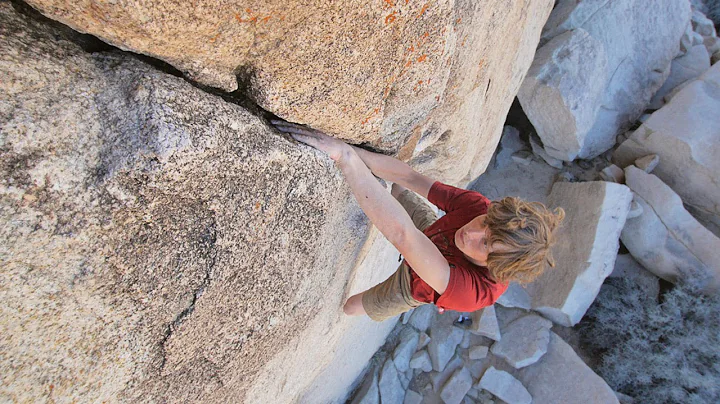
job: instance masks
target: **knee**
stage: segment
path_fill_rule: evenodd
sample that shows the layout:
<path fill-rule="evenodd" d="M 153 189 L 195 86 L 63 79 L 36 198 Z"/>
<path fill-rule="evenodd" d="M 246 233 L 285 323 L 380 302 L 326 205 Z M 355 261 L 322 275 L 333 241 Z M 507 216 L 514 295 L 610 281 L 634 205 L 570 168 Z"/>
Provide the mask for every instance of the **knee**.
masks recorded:
<path fill-rule="evenodd" d="M 355 295 L 349 298 L 343 307 L 344 313 L 349 316 L 357 316 L 365 314 L 364 309 L 362 305 L 362 292 L 361 294 Z"/>

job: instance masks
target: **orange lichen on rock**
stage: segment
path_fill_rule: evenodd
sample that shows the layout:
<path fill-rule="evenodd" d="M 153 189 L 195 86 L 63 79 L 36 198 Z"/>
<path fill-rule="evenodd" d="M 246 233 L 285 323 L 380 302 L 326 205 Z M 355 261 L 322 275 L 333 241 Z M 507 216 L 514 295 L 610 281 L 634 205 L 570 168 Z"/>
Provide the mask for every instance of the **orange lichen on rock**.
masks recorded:
<path fill-rule="evenodd" d="M 417 61 L 419 62 L 423 62 L 427 59 L 427 55 L 424 54 L 419 57 L 418 57 Z"/>
<path fill-rule="evenodd" d="M 384 2 L 385 2 L 387 6 L 391 7 L 395 7 L 395 4 L 393 0 L 384 0 Z"/>
<path fill-rule="evenodd" d="M 418 18 L 419 18 L 427 11 L 429 7 L 429 3 L 425 3 L 419 13 L 417 17 Z"/>
<path fill-rule="evenodd" d="M 385 20 L 385 24 L 389 24 L 395 21 L 396 19 L 396 12 L 392 12 L 392 13 L 386 16 Z"/>
<path fill-rule="evenodd" d="M 217 33 L 215 36 L 210 39 L 210 42 L 213 43 L 218 39 L 221 34 L 222 33 Z"/>

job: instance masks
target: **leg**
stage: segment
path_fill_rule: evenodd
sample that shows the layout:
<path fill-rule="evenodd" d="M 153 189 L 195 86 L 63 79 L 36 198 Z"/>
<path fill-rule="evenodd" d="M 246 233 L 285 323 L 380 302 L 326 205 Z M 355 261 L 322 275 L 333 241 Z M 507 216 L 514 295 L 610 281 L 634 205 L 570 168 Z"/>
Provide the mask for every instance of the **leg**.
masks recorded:
<path fill-rule="evenodd" d="M 366 314 L 365 310 L 362 304 L 362 299 L 364 292 L 354 295 L 348 299 L 343 308 L 344 313 L 349 316 L 358 316 Z"/>

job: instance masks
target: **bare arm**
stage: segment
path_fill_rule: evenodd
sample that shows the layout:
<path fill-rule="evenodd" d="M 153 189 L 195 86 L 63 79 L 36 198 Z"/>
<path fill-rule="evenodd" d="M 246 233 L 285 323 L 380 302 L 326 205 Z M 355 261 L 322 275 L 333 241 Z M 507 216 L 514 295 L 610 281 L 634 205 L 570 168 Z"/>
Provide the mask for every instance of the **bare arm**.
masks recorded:
<path fill-rule="evenodd" d="M 325 152 L 334 160 L 343 173 L 354 195 L 363 211 L 378 229 L 403 255 L 415 272 L 436 291 L 441 294 L 447 289 L 450 273 L 449 264 L 434 244 L 420 231 L 414 226 L 408 214 L 397 201 L 383 187 L 374 177 L 369 169 L 354 149 L 342 142 L 319 132 L 292 125 L 273 123 L 281 130 L 292 134 L 295 139 Z"/>
<path fill-rule="evenodd" d="M 377 176 L 386 180 L 400 185 L 415 192 L 423 197 L 427 198 L 431 187 L 435 181 L 429 177 L 415 171 L 407 164 L 395 158 L 381 154 L 372 152 L 353 146 L 351 146 L 371 171 Z"/>

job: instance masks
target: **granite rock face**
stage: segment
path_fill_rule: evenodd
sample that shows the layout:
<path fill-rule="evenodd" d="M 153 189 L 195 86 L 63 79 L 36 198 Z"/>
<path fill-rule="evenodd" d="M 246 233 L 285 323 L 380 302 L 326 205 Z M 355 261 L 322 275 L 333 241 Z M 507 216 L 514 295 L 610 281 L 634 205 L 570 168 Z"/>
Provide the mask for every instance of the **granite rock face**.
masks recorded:
<path fill-rule="evenodd" d="M 635 199 L 643 208 L 643 212 L 639 217 L 628 220 L 622 232 L 622 240 L 632 255 L 646 268 L 657 276 L 674 283 L 681 281 L 695 283 L 703 289 L 715 291 L 720 289 L 720 238 L 716 237 L 696 220 L 686 211 L 679 196 L 658 178 L 633 166 L 626 167 L 627 184 L 635 195 Z"/>
<path fill-rule="evenodd" d="M 0 366 L 4 376 L 0 396 L 19 401 L 40 401 L 50 390 L 70 401 L 166 401 L 242 402 L 282 347 L 291 346 L 305 373 L 293 372 L 292 387 L 274 395 L 280 402 L 296 399 L 325 365 L 324 359 L 311 363 L 304 354 L 327 358 L 342 339 L 335 331 L 351 328 L 338 311 L 370 227 L 331 162 L 313 150 L 295 145 L 245 110 L 120 53 L 86 54 L 77 45 L 56 39 L 52 30 L 15 13 L 6 1 L 0 3 L 0 179 L 0 279 L 2 352 Z M 367 342 L 378 347 L 389 330 L 388 326 L 371 331 Z M 333 330 L 316 329 L 318 321 L 334 324 Z M 374 348 L 353 370 L 358 375 Z M 285 368 L 294 369 L 299 363 L 286 361 Z"/>
<path fill-rule="evenodd" d="M 351 2 L 258 0 L 225 2 L 177 0 L 134 3 L 131 8 L 120 2 L 33 0 L 28 2 L 45 15 L 125 49 L 163 59 L 200 83 L 230 91 L 239 87 L 265 109 L 289 121 L 307 124 L 355 143 L 368 143 L 378 148 L 398 153 L 404 159 L 418 157 L 416 164 L 440 179 L 455 183 L 474 178 L 485 168 L 499 139 L 504 117 L 532 60 L 542 27 L 552 8 L 553 0 L 535 0 L 508 5 L 506 1 L 466 2 L 447 0 L 434 2 L 380 1 L 355 0 Z"/>
<path fill-rule="evenodd" d="M 537 315 L 530 314 L 512 321 L 503 331 L 503 338 L 492 345 L 491 352 L 498 357 L 505 359 L 505 361 L 516 369 L 519 369 L 530 365 L 536 362 L 547 352 L 547 348 L 549 341 L 550 328 L 552 327 L 552 322 Z"/>
<path fill-rule="evenodd" d="M 627 186 L 608 182 L 598 181 L 596 182 L 574 183 L 560 182 L 555 184 L 548 200 L 548 206 L 552 208 L 559 207 L 565 209 L 566 217 L 557 235 L 557 243 L 553 248 L 553 255 L 556 262 L 556 268 L 549 268 L 535 281 L 528 286 L 527 290 L 532 300 L 532 308 L 557 324 L 568 326 L 572 326 L 578 323 L 597 295 L 604 280 L 612 271 L 619 246 L 619 238 L 631 205 L 632 193 Z"/>
<path fill-rule="evenodd" d="M 542 41 L 546 43 L 538 52 L 538 56 L 519 94 L 519 99 L 551 156 L 568 161 L 578 158 L 593 158 L 614 146 L 616 135 L 627 129 L 641 114 L 652 97 L 668 77 L 671 60 L 678 55 L 680 40 L 690 21 L 690 3 L 685 0 L 664 1 L 649 7 L 647 3 L 630 0 L 559 0 L 543 30 Z M 585 96 L 595 97 L 600 88 L 602 93 L 597 97 L 599 103 L 586 101 Z"/>
<path fill-rule="evenodd" d="M 720 64 L 716 63 L 696 80 L 690 82 L 672 97 L 664 107 L 657 111 L 630 136 L 613 154 L 613 161 L 621 167 L 626 167 L 638 158 L 654 153 L 659 156 L 660 162 L 652 172 L 678 194 L 694 216 L 717 236 L 720 236 L 720 183 L 717 179 L 720 168 L 720 122 L 716 117 L 720 106 Z"/>

